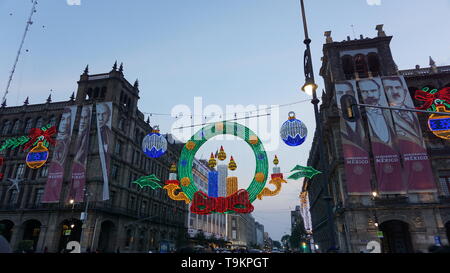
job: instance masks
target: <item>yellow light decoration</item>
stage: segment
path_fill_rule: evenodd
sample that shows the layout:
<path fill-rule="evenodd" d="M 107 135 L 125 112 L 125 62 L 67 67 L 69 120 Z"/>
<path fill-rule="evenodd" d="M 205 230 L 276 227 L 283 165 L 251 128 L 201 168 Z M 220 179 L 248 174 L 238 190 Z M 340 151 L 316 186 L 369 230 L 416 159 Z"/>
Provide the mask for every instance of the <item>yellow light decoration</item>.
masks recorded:
<path fill-rule="evenodd" d="M 185 187 L 188 187 L 189 186 L 191 182 L 189 178 L 187 177 L 185 177 L 181 179 L 181 185 Z"/>
<path fill-rule="evenodd" d="M 220 161 L 224 161 L 226 158 L 226 154 L 222 145 L 218 154 L 218 158 Z"/>
<path fill-rule="evenodd" d="M 256 135 L 251 135 L 249 138 L 249 143 L 253 145 L 259 144 L 258 143 L 259 139 L 258 138 Z"/>
<path fill-rule="evenodd" d="M 169 171 L 171 172 L 169 173 L 175 173 L 177 171 L 176 166 L 176 165 L 174 162 L 171 166 Z"/>
<path fill-rule="evenodd" d="M 209 160 L 208 165 L 210 168 L 214 168 L 217 164 L 217 162 L 215 158 L 213 153 L 211 153 L 211 156 Z"/>
<path fill-rule="evenodd" d="M 186 148 L 189 150 L 193 150 L 195 148 L 196 144 L 196 143 L 192 141 L 188 141 L 186 144 Z"/>
<path fill-rule="evenodd" d="M 27 154 L 26 161 L 27 166 L 32 169 L 36 169 L 40 168 L 47 162 L 49 154 L 49 150 L 44 146 L 42 141 L 41 141 L 37 143 L 39 144 L 35 147 Z"/>
<path fill-rule="evenodd" d="M 187 204 L 191 203 L 190 202 L 189 198 L 187 197 L 185 193 L 181 191 L 176 194 L 176 191 L 182 189 L 177 185 L 173 184 L 169 184 L 165 186 L 164 185 L 163 189 L 167 190 L 167 193 L 170 199 L 177 201 L 183 201 Z"/>
<path fill-rule="evenodd" d="M 448 116 L 432 114 L 429 118 L 428 123 L 429 128 L 432 133 L 436 136 L 443 139 L 450 140 L 450 115 L 450 111 L 447 111 L 445 106 L 438 106 L 437 108 L 437 112 L 448 113 L 449 113 L 449 115 Z"/>
<path fill-rule="evenodd" d="M 264 173 L 259 172 L 260 173 L 258 173 L 255 175 L 255 179 L 256 181 L 261 183 L 265 181 L 265 178 Z"/>
<path fill-rule="evenodd" d="M 227 196 L 228 196 L 232 195 L 238 191 L 238 178 L 236 177 L 227 177 L 226 180 L 226 188 Z"/>
<path fill-rule="evenodd" d="M 261 193 L 257 195 L 257 197 L 260 201 L 265 196 L 274 196 L 279 194 L 281 190 L 282 186 L 282 183 L 286 183 L 288 182 L 280 177 L 275 177 L 277 178 L 273 178 L 270 182 L 269 180 L 269 184 L 275 185 L 275 190 L 271 190 L 267 187 L 265 187 Z"/>
<path fill-rule="evenodd" d="M 230 163 L 229 161 L 228 168 L 229 170 L 233 171 L 237 169 L 237 165 L 233 158 L 233 156 L 231 156 Z"/>
<path fill-rule="evenodd" d="M 273 161 L 274 165 L 278 165 L 279 164 L 279 160 L 276 154 L 275 157 Z"/>
<path fill-rule="evenodd" d="M 215 123 L 215 130 L 218 132 L 222 132 L 224 128 L 224 123 L 222 122 L 219 122 Z"/>

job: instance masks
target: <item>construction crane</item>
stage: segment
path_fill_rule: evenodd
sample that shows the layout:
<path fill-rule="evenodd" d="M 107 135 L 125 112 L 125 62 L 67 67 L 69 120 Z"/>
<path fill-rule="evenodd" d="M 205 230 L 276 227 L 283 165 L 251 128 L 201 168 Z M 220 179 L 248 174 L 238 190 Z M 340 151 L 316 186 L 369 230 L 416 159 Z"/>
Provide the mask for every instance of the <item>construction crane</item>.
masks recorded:
<path fill-rule="evenodd" d="M 17 64 L 19 60 L 26 37 L 29 31 L 30 27 L 33 23 L 32 19 L 33 15 L 37 12 L 36 7 L 37 3 L 38 4 L 37 0 L 32 0 L 32 7 L 31 12 L 27 21 L 25 31 L 22 38 L 16 57 L 15 61 L 12 68 L 4 94 L 1 101 L 4 105 L 6 102 L 6 97 L 9 91 L 11 84 L 16 68 Z"/>

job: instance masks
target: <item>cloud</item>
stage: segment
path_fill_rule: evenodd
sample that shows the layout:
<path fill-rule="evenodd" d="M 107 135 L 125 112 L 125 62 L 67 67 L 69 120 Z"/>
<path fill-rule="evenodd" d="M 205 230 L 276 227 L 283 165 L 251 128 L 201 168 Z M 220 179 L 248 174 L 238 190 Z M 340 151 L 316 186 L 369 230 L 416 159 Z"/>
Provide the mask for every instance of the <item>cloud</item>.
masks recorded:
<path fill-rule="evenodd" d="M 66 0 L 67 4 L 71 6 L 77 5 L 78 6 L 82 5 L 81 4 L 81 0 Z"/>
<path fill-rule="evenodd" d="M 373 6 L 380 6 L 381 4 L 381 0 L 366 0 L 368 5 Z"/>

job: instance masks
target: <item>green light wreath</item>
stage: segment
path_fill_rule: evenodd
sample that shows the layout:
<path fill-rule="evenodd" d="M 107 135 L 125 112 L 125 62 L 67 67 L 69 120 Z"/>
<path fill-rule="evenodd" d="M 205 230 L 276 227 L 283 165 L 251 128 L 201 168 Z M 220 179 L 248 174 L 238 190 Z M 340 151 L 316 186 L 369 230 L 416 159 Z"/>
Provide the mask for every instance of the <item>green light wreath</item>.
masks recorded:
<path fill-rule="evenodd" d="M 183 191 L 190 200 L 192 200 L 195 193 L 199 191 L 194 182 L 192 171 L 193 162 L 195 155 L 202 145 L 212 138 L 219 135 L 233 135 L 242 139 L 247 142 L 253 151 L 255 156 L 256 166 L 255 175 L 247 190 L 250 202 L 253 202 L 265 187 L 268 176 L 268 162 L 267 155 L 261 142 L 255 133 L 245 126 L 234 122 L 228 122 L 225 121 L 205 126 L 195 134 L 191 138 L 186 144 L 183 149 L 178 164 L 178 176 L 180 180 L 180 185 Z"/>

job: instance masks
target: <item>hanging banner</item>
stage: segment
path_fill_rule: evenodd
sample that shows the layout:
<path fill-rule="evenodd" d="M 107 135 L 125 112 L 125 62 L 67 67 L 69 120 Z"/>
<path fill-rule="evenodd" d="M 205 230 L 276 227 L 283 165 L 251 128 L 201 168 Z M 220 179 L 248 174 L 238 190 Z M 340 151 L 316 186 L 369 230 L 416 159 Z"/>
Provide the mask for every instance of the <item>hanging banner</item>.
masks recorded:
<path fill-rule="evenodd" d="M 42 203 L 57 203 L 60 201 L 60 197 L 64 175 L 64 169 L 70 147 L 71 138 L 77 110 L 77 106 L 71 106 L 65 108 L 62 114 L 58 129 L 58 134 L 56 138 L 56 146 L 54 150 L 52 159 L 48 173 L 48 179 L 45 188 Z"/>
<path fill-rule="evenodd" d="M 110 157 L 108 151 L 109 151 L 112 138 L 111 123 L 112 125 L 112 102 L 108 102 L 104 103 L 97 103 L 96 105 L 97 121 L 99 152 L 101 163 L 103 179 L 103 186 L 102 201 L 109 200 L 109 184 L 108 177 L 110 165 Z"/>
<path fill-rule="evenodd" d="M 347 187 L 347 191 L 349 195 L 370 195 L 372 191 L 371 182 L 371 171 L 369 155 L 368 137 L 363 126 L 363 122 L 360 118 L 355 122 L 350 122 L 342 118 L 341 97 L 345 95 L 353 95 L 358 101 L 358 97 L 355 91 L 356 90 L 355 81 L 345 81 L 336 83 L 335 88 L 337 106 L 341 115 L 340 124 L 340 128 L 342 143 L 344 159 L 345 172 Z"/>
<path fill-rule="evenodd" d="M 407 111 L 391 110 L 394 122 L 398 143 L 398 149 L 402 157 L 404 170 L 403 171 L 409 193 L 428 192 L 435 192 L 436 188 L 428 155 L 424 141 L 420 124 L 416 113 Z M 383 86 L 390 106 L 405 109 L 415 109 L 412 99 L 403 76 L 395 76 L 391 77 L 382 77 Z"/>
<path fill-rule="evenodd" d="M 76 202 L 84 202 L 84 191 L 86 179 L 86 165 L 89 147 L 89 143 L 90 129 L 92 113 L 92 105 L 87 105 L 82 108 L 80 119 L 78 135 L 76 141 L 76 152 L 73 163 L 72 168 L 72 179 L 68 197 L 68 200 L 72 199 Z"/>
<path fill-rule="evenodd" d="M 397 144 L 396 134 L 394 128 L 390 110 L 385 110 L 377 108 L 366 107 L 366 112 L 371 139 L 375 165 L 375 170 L 378 183 L 378 187 L 380 194 L 406 194 L 406 184 L 402 177 L 402 171 L 399 156 L 395 148 Z M 356 82 L 364 102 L 370 105 L 388 107 L 388 105 L 384 91 L 380 78 L 373 78 L 369 79 L 363 79 Z"/>

